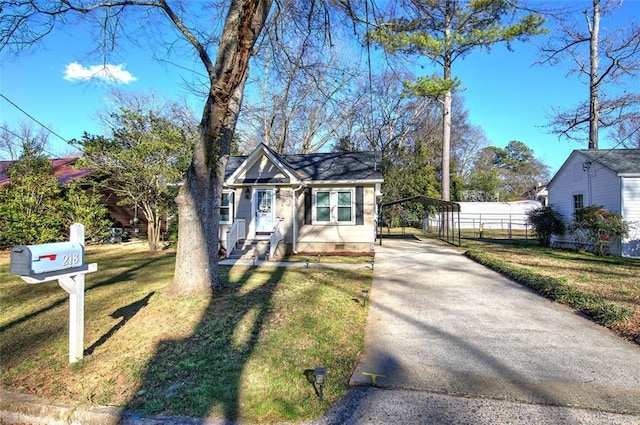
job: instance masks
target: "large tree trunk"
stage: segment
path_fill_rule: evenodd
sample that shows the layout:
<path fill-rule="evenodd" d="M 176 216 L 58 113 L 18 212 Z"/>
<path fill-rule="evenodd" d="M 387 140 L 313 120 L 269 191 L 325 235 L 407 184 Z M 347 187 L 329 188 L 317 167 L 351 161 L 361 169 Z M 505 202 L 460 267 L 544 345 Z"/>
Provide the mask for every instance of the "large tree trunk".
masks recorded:
<path fill-rule="evenodd" d="M 451 118 L 452 96 L 452 90 L 448 89 L 444 94 L 443 105 L 443 130 L 442 153 L 442 175 L 441 179 L 442 183 L 442 200 L 450 201 L 450 155 L 451 133 Z M 449 82 L 452 78 L 452 64 L 451 53 L 445 46 L 443 69 L 443 76 L 445 81 Z M 451 29 L 451 17 L 454 12 L 451 8 L 452 7 L 448 1 L 446 5 L 444 36 L 446 45 L 450 37 Z"/>
<path fill-rule="evenodd" d="M 593 0 L 593 13 L 592 20 L 589 24 L 590 38 L 590 86 L 589 127 L 589 136 L 588 149 L 598 149 L 599 108 L 599 62 L 598 53 L 600 14 L 600 0 Z"/>
<path fill-rule="evenodd" d="M 263 27 L 273 0 L 232 0 L 219 45 L 215 65 L 209 61 L 206 51 L 198 51 L 209 74 L 211 85 L 199 128 L 200 136 L 195 146 L 191 165 L 187 173 L 186 180 L 177 197 L 179 222 L 178 235 L 178 246 L 174 279 L 170 289 L 171 293 L 182 295 L 195 294 L 209 294 L 221 285 L 218 274 L 219 210 L 224 173 L 236 124 L 242 93 L 248 72 L 249 61 L 253 47 Z"/>
<path fill-rule="evenodd" d="M 452 95 L 450 90 L 445 93 L 443 101 L 443 130 L 442 153 L 442 199 L 446 201 L 450 201 L 450 153 L 451 131 L 451 117 Z"/>

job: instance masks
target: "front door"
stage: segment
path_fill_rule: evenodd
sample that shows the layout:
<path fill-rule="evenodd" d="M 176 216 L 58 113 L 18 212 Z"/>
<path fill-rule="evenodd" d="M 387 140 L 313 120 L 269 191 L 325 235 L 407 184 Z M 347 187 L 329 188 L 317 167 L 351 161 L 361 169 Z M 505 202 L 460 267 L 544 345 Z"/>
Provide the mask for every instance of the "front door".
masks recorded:
<path fill-rule="evenodd" d="M 254 199 L 255 221 L 256 236 L 265 235 L 270 235 L 272 231 L 274 223 L 273 198 L 274 198 L 272 189 L 255 189 Z"/>

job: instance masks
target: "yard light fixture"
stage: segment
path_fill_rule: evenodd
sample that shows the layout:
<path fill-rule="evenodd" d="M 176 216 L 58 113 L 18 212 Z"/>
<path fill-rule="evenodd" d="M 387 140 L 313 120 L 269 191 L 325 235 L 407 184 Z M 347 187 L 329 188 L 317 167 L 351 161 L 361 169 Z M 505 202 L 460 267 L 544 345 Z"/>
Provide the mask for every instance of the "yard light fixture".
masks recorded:
<path fill-rule="evenodd" d="M 308 268 L 309 268 L 309 262 L 308 258 L 305 262 L 305 267 Z"/>
<path fill-rule="evenodd" d="M 367 289 L 362 289 L 363 303 L 363 307 L 367 305 L 367 303 L 369 296 L 369 290 Z"/>
<path fill-rule="evenodd" d="M 308 382 L 312 385 L 317 396 L 323 401 L 323 385 L 324 387 L 327 371 L 327 367 L 320 367 L 313 369 L 307 369 L 303 372 Z"/>

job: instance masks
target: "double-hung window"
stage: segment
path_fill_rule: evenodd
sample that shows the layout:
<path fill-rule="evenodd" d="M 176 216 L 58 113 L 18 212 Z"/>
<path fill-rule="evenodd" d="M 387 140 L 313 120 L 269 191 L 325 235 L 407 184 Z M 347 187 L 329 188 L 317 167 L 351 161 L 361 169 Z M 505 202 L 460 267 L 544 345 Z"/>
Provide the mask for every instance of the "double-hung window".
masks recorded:
<path fill-rule="evenodd" d="M 220 206 L 220 223 L 233 223 L 233 192 L 228 191 L 224 191 L 222 195 Z"/>
<path fill-rule="evenodd" d="M 574 207 L 574 212 L 584 208 L 583 195 L 581 194 L 576 194 L 578 195 L 573 195 Z"/>
<path fill-rule="evenodd" d="M 315 189 L 314 194 L 313 222 L 318 223 L 355 224 L 355 189 Z"/>

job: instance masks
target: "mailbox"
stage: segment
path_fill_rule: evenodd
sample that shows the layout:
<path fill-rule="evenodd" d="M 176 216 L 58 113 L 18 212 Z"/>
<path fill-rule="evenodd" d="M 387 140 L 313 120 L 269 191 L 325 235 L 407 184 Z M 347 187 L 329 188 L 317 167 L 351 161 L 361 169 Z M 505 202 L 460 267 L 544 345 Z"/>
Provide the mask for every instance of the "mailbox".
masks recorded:
<path fill-rule="evenodd" d="M 35 245 L 22 245 L 16 246 L 12 249 L 10 257 L 10 274 L 25 276 L 30 276 L 76 268 L 81 267 L 84 263 L 84 247 L 82 244 L 73 242 L 59 242 L 54 243 Z"/>

